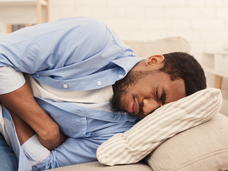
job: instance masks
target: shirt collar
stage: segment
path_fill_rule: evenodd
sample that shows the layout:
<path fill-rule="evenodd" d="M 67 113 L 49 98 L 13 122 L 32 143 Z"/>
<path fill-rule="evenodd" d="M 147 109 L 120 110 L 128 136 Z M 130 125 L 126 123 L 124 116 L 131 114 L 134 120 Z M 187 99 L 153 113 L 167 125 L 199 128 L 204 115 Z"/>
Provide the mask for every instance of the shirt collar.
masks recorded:
<path fill-rule="evenodd" d="M 127 57 L 123 58 L 120 58 L 116 59 L 113 61 L 112 62 L 117 65 L 121 67 L 123 70 L 124 68 L 124 70 L 126 74 L 139 62 L 143 60 L 145 60 L 145 58 L 139 57 Z"/>

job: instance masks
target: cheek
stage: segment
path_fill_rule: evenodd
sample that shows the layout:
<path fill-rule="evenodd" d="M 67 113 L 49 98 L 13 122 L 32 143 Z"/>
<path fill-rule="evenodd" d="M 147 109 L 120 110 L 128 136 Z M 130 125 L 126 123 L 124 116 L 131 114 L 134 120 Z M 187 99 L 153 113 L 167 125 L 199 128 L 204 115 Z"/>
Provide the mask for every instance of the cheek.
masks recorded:
<path fill-rule="evenodd" d="M 172 94 L 174 95 L 171 94 L 168 98 L 167 103 L 173 102 L 178 100 L 186 96 L 182 96 L 184 95 L 177 93 Z"/>
<path fill-rule="evenodd" d="M 143 80 L 141 80 L 137 82 L 133 85 L 132 85 L 130 90 L 129 88 L 129 91 L 136 92 L 141 92 L 141 93 L 150 91 L 151 86 L 150 86 L 148 82 L 142 79 Z"/>
<path fill-rule="evenodd" d="M 153 92 L 154 82 L 151 82 L 151 79 L 143 78 L 139 79 L 136 79 L 134 83 L 126 87 L 125 88 L 126 94 L 127 94 L 135 96 L 146 97 L 150 97 Z"/>
<path fill-rule="evenodd" d="M 151 96 L 153 93 L 154 88 L 150 85 L 145 83 L 146 84 L 142 85 L 135 90 L 135 92 L 136 92 L 140 95 L 144 97 L 151 97 Z"/>

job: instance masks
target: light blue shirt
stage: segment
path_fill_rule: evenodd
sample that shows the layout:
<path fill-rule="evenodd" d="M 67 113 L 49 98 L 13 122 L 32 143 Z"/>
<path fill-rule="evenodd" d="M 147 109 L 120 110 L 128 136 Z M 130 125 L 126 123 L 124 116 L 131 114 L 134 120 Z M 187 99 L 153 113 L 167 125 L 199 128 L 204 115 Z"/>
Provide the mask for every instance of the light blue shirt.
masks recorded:
<path fill-rule="evenodd" d="M 28 73 L 39 82 L 46 85 L 63 90 L 91 90 L 101 88 L 112 85 L 118 80 L 124 77 L 132 68 L 137 63 L 143 59 L 136 57 L 131 49 L 118 39 L 116 35 L 104 24 L 95 20 L 84 17 L 74 18 L 63 19 L 50 23 L 38 25 L 20 30 L 9 35 L 0 37 L 0 66 L 6 66 L 11 67 L 20 72 Z M 137 118 L 129 115 L 124 112 L 120 113 L 87 108 L 75 105 L 75 103 L 63 102 L 57 102 L 45 99 L 37 98 L 37 102 L 49 113 L 60 126 L 65 135 L 69 137 L 63 144 L 51 152 L 51 155 L 44 161 L 34 167 L 33 170 L 41 170 L 79 163 L 88 162 L 96 160 L 96 148 L 103 142 L 115 134 L 126 131 L 135 124 Z M 7 110 L 3 107 L 3 115 L 10 122 L 6 122 L 7 132 L 10 136 L 10 142 L 15 152 L 19 159 L 19 170 L 24 171 L 31 170 L 32 166 L 31 161 L 22 150 L 16 135 L 14 126 L 11 118 Z"/>

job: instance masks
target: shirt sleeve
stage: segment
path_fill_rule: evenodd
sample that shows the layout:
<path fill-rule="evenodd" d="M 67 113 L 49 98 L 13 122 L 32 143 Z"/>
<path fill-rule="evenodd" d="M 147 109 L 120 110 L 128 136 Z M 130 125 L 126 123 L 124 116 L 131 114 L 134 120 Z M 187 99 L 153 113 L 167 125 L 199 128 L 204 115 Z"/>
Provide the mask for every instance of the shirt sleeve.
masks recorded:
<path fill-rule="evenodd" d="M 47 158 L 39 164 L 33 167 L 39 170 L 44 170 L 54 168 L 61 167 L 69 165 L 83 163 L 93 161 L 97 160 L 96 159 L 96 150 L 100 144 L 104 141 L 96 139 L 86 138 L 76 138 L 78 139 L 72 138 L 68 138 L 63 144 L 54 150 L 51 151 L 51 153 L 48 158 Z"/>
<path fill-rule="evenodd" d="M 86 129 L 89 130 L 86 135 L 89 137 L 73 138 L 68 138 L 62 145 L 55 149 L 51 151 L 51 153 L 48 158 L 43 161 L 39 164 L 35 166 L 34 170 L 43 170 L 70 165 L 89 162 L 96 161 L 97 161 L 96 153 L 98 146 L 110 138 L 115 134 L 126 131 L 127 130 L 134 125 L 135 122 L 110 122 L 98 121 L 99 125 L 90 126 L 90 127 Z"/>
<path fill-rule="evenodd" d="M 50 151 L 45 147 L 42 145 L 38 139 L 38 136 L 36 135 L 32 135 L 34 136 L 30 137 L 27 141 L 22 144 L 22 146 L 21 146 L 24 151 L 26 155 L 27 156 L 32 160 L 34 165 L 45 159 L 50 155 Z"/>
<path fill-rule="evenodd" d="M 25 84 L 25 79 L 22 73 L 20 72 L 15 71 L 13 68 L 9 67 L 0 67 L 0 92 L 1 96 L 3 94 L 9 93 L 13 91 L 14 91 L 19 88 L 23 85 Z"/>
<path fill-rule="evenodd" d="M 11 67 L 21 72 L 31 74 L 44 71 L 57 69 L 66 66 L 85 60 L 92 55 L 97 52 L 104 48 L 106 40 L 106 31 L 107 29 L 105 25 L 93 19 L 88 18 L 85 17 L 73 18 L 58 20 L 53 22 L 45 23 L 24 28 L 10 34 L 0 37 L 0 66 L 6 66 Z"/>

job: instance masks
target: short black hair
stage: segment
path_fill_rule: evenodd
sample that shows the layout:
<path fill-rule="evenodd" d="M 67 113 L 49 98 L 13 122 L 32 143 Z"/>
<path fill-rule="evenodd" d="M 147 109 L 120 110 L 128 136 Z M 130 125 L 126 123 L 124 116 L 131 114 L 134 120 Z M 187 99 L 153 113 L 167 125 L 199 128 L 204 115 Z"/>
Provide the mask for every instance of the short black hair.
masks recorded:
<path fill-rule="evenodd" d="M 205 74 L 201 66 L 195 58 L 189 54 L 182 52 L 175 52 L 171 53 L 163 54 L 164 58 L 164 67 L 159 70 L 170 75 L 171 80 L 174 80 L 180 78 L 184 80 L 185 86 L 185 92 L 186 96 L 190 95 L 198 91 L 206 88 L 206 79 Z"/>

